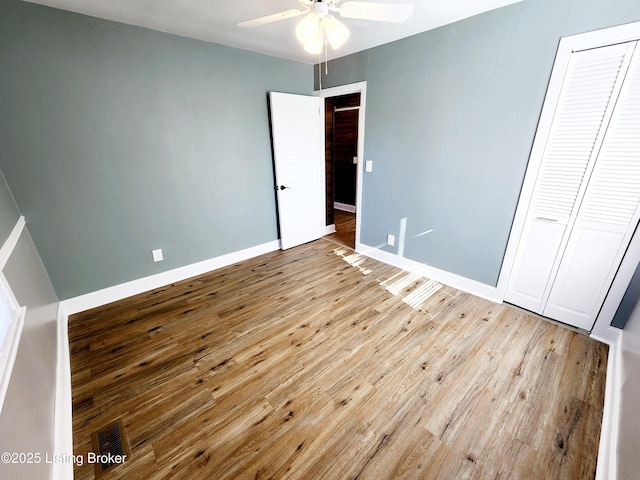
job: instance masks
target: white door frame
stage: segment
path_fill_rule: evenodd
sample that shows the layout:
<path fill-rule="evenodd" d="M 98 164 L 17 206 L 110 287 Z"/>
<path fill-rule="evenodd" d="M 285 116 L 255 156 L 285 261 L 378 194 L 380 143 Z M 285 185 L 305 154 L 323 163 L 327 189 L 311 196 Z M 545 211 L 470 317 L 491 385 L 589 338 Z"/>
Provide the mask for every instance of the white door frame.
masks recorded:
<path fill-rule="evenodd" d="M 325 98 L 338 96 L 356 93 L 360 93 L 360 105 L 358 121 L 358 137 L 357 154 L 358 160 L 356 172 L 356 220 L 355 251 L 361 251 L 360 236 L 360 221 L 362 209 L 362 185 L 365 160 L 363 159 L 364 151 L 365 119 L 366 97 L 366 81 L 355 83 L 314 91 L 314 96 Z M 326 211 L 326 203 L 325 205 L 325 213 Z M 326 193 L 324 197 L 326 200 Z"/>
<path fill-rule="evenodd" d="M 560 41 L 547 92 L 544 102 L 522 188 L 497 285 L 497 297 L 503 300 L 514 263 L 518 244 L 524 227 L 536 180 L 541 164 L 546 143 L 571 54 L 576 51 L 602 47 L 618 43 L 640 40 L 640 21 L 629 24 L 562 38 Z M 616 330 L 609 326 L 640 259 L 640 237 L 640 233 L 636 232 L 627 251 L 591 333 L 592 337 L 609 343 L 615 340 Z"/>

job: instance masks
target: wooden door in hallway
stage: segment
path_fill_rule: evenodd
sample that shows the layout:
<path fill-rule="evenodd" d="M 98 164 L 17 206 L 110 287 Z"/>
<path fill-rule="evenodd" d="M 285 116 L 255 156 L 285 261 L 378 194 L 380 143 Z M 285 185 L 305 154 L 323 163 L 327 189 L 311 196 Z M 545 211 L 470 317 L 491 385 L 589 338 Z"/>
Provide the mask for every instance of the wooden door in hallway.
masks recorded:
<path fill-rule="evenodd" d="M 356 209 L 357 185 L 358 141 L 360 106 L 360 92 L 325 98 L 325 155 L 327 214 L 327 224 L 335 224 L 337 231 L 343 222 L 338 222 L 334 214 L 334 209 L 347 212 L 355 215 Z M 353 233 L 353 239 L 347 242 L 355 246 L 355 227 Z M 349 235 L 350 228 L 348 230 L 343 235 Z"/>
<path fill-rule="evenodd" d="M 356 194 L 356 169 L 358 158 L 358 129 L 360 94 L 357 93 L 334 98 L 333 127 L 333 154 L 335 191 L 334 192 L 334 203 L 343 209 L 348 211 L 352 206 L 355 210 Z"/>

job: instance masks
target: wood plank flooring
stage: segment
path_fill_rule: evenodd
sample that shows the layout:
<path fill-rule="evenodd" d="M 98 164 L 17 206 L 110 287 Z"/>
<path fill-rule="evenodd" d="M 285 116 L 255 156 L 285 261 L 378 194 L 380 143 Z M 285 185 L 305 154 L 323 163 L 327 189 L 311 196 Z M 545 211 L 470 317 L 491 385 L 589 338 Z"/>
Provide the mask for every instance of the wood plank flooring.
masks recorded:
<path fill-rule="evenodd" d="M 356 221 L 355 214 L 335 209 L 334 212 L 334 223 L 337 231 L 327 236 L 326 238 L 351 248 L 355 248 L 355 241 Z"/>
<path fill-rule="evenodd" d="M 580 334 L 505 306 L 497 305 L 371 260 L 324 239 L 286 251 L 275 252 L 71 317 L 69 322 L 73 399 L 74 454 L 86 456 L 91 447 L 91 433 L 122 417 L 131 448 L 131 459 L 102 475 L 106 479 L 450 479 L 594 479 L 604 397 L 607 347 Z M 75 468 L 75 479 L 94 479 L 92 464 Z"/>

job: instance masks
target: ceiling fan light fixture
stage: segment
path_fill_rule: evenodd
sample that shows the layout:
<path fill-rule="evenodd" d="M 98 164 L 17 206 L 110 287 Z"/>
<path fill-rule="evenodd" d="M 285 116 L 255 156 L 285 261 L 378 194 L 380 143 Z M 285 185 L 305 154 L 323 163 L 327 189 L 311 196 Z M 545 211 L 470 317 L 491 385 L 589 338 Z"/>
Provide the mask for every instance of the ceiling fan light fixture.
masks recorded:
<path fill-rule="evenodd" d="M 339 49 L 346 41 L 350 37 L 350 32 L 344 24 L 332 16 L 328 16 L 323 21 L 323 25 L 325 29 L 328 40 L 334 50 Z"/>
<path fill-rule="evenodd" d="M 320 28 L 320 20 L 315 13 L 311 12 L 300 21 L 297 26 L 295 32 L 298 39 L 303 45 L 319 36 Z"/>
<path fill-rule="evenodd" d="M 337 49 L 344 45 L 350 35 L 349 31 L 345 25 L 334 17 L 330 15 L 319 17 L 315 12 L 311 12 L 300 21 L 296 27 L 296 36 L 307 52 L 315 54 L 320 54 L 324 47 L 325 43 L 329 43 L 333 49 Z"/>
<path fill-rule="evenodd" d="M 369 20 L 392 23 L 402 23 L 413 15 L 414 5 L 402 3 L 384 3 L 367 1 L 347 0 L 297 0 L 303 9 L 293 9 L 274 14 L 264 16 L 238 23 L 238 27 L 257 27 L 278 21 L 299 16 L 305 16 L 295 27 L 296 36 L 307 52 L 320 53 L 330 44 L 333 49 L 337 49 L 344 45 L 351 34 L 345 25 L 332 16 L 335 13 L 346 19 Z M 329 58 L 325 54 L 325 59 Z"/>
<path fill-rule="evenodd" d="M 320 34 L 318 37 L 308 41 L 303 45 L 305 50 L 309 53 L 316 55 L 321 54 L 323 50 L 324 44 L 322 40 L 322 36 Z"/>

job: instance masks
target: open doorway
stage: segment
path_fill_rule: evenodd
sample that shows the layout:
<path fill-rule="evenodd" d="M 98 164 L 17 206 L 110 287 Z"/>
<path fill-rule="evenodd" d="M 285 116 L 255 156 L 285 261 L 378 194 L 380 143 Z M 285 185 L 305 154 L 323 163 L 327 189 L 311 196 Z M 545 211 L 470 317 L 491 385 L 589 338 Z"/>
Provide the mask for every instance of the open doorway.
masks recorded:
<path fill-rule="evenodd" d="M 314 95 L 329 100 L 329 106 L 325 105 L 325 216 L 325 234 L 331 239 L 356 250 L 360 249 L 360 217 L 362 209 L 362 180 L 364 169 L 364 157 L 365 112 L 367 93 L 367 82 L 359 82 L 314 91 Z M 354 118 L 353 112 L 357 112 L 357 130 L 355 154 L 345 157 L 350 160 L 350 170 L 355 176 L 355 196 L 351 197 L 353 203 L 341 201 L 341 194 L 336 200 L 335 195 L 335 175 L 340 175 L 334 168 L 333 156 L 329 153 L 333 151 L 333 136 L 334 112 L 336 101 L 340 97 L 346 97 L 338 101 L 339 115 L 345 117 L 344 123 L 349 123 L 349 117 Z M 353 177 L 339 177 L 340 185 L 353 185 Z M 357 103 L 348 97 L 353 94 L 359 94 Z M 351 110 L 352 114 L 343 115 Z"/>
<path fill-rule="evenodd" d="M 361 92 L 356 92 L 348 94 L 325 98 L 325 162 L 326 184 L 326 215 L 327 225 L 335 225 L 335 232 L 328 238 L 355 249 L 357 181 L 359 122 Z"/>

